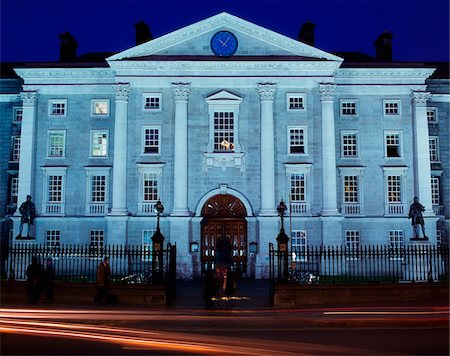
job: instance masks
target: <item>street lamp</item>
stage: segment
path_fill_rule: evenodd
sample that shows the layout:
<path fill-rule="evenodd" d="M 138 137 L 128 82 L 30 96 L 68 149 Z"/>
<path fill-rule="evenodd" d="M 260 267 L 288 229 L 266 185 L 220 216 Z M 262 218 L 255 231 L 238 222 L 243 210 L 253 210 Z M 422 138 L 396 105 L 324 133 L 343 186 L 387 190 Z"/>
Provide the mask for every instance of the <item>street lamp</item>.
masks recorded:
<path fill-rule="evenodd" d="M 164 207 L 160 200 L 158 200 L 154 207 L 154 210 L 157 214 L 157 228 L 155 233 L 153 234 L 152 239 L 153 248 L 152 251 L 152 278 L 154 282 L 158 282 L 162 281 L 163 277 L 163 247 L 164 237 L 160 230 L 160 215 L 164 212 Z"/>
<path fill-rule="evenodd" d="M 281 219 L 281 228 L 279 233 L 277 237 L 278 249 L 278 272 L 279 280 L 281 276 L 282 281 L 288 281 L 288 243 L 289 239 L 285 232 L 284 227 L 284 216 L 286 213 L 287 207 L 285 203 L 281 200 L 277 208 L 278 214 Z"/>

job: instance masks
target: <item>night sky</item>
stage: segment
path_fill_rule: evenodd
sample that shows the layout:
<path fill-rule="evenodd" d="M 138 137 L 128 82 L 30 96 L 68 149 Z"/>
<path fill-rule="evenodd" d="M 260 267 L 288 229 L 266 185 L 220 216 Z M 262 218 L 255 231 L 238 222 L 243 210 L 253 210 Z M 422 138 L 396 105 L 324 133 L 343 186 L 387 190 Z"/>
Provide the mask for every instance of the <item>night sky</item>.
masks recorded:
<path fill-rule="evenodd" d="M 59 57 L 59 43 L 58 34 L 68 31 L 75 37 L 79 45 L 77 54 L 81 55 L 90 52 L 119 52 L 133 46 L 135 42 L 135 23 L 143 20 L 149 25 L 154 38 L 224 11 L 289 37 L 297 38 L 300 26 L 308 20 L 316 24 L 315 37 L 316 47 L 329 52 L 356 51 L 375 55 L 374 42 L 379 34 L 386 30 L 393 33 L 393 56 L 395 61 L 449 61 L 449 0 L 305 0 L 209 0 L 185 1 L 163 0 L 155 1 L 147 0 L 0 0 L 1 24 L 1 62 L 16 62 L 57 61 Z"/>

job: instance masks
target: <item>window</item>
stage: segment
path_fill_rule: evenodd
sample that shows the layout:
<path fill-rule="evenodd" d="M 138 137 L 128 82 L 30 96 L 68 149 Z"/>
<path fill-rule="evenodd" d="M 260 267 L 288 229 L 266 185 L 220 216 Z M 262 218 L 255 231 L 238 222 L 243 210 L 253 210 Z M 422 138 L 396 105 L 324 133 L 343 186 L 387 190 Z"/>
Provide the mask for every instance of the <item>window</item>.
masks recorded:
<path fill-rule="evenodd" d="M 293 230 L 292 233 L 291 246 L 292 256 L 292 260 L 298 262 L 306 262 L 307 260 L 307 234 L 306 230 Z"/>
<path fill-rule="evenodd" d="M 13 110 L 13 122 L 19 123 L 17 122 L 22 122 L 23 116 L 23 108 L 21 107 L 14 107 Z"/>
<path fill-rule="evenodd" d="M 359 230 L 347 230 L 345 231 L 346 241 L 346 255 L 347 253 L 346 259 L 349 260 L 355 260 L 359 259 L 360 239 L 360 234 Z"/>
<path fill-rule="evenodd" d="M 214 152 L 234 152 L 234 112 L 214 112 Z"/>
<path fill-rule="evenodd" d="M 441 230 L 437 229 L 436 232 L 436 243 L 438 248 L 442 246 L 442 234 Z"/>
<path fill-rule="evenodd" d="M 14 136 L 12 139 L 12 140 L 11 161 L 15 162 L 19 162 L 20 158 L 21 136 Z"/>
<path fill-rule="evenodd" d="M 342 99 L 340 102 L 340 116 L 356 116 L 358 115 L 357 106 L 357 100 L 355 99 Z"/>
<path fill-rule="evenodd" d="M 138 203 L 138 209 L 139 213 L 146 214 L 155 214 L 154 210 L 154 206 L 160 198 L 161 187 L 162 183 L 162 171 L 164 164 L 138 164 L 138 167 L 140 175 L 139 196 L 140 196 Z"/>
<path fill-rule="evenodd" d="M 401 203 L 402 201 L 402 193 L 401 180 L 401 176 L 393 175 L 389 175 L 387 178 L 387 184 L 388 192 L 387 200 L 388 198 L 388 203 Z"/>
<path fill-rule="evenodd" d="M 52 130 L 48 132 L 48 157 L 51 158 L 63 158 L 65 155 L 65 135 L 66 135 L 65 131 L 61 130 Z"/>
<path fill-rule="evenodd" d="M 64 215 L 65 211 L 65 187 L 66 173 L 67 167 L 43 167 L 44 175 L 44 185 L 43 206 L 42 210 L 44 214 L 51 215 Z"/>
<path fill-rule="evenodd" d="M 10 203 L 14 205 L 17 205 L 18 199 L 18 185 L 19 181 L 18 177 L 15 177 L 11 178 L 11 192 Z"/>
<path fill-rule="evenodd" d="M 162 96 L 161 93 L 143 93 L 143 110 L 149 112 L 157 112 L 161 111 L 161 100 Z"/>
<path fill-rule="evenodd" d="M 54 117 L 66 117 L 67 115 L 67 100 L 63 99 L 53 99 L 49 100 L 49 116 Z"/>
<path fill-rule="evenodd" d="M 287 111 L 305 111 L 306 109 L 306 94 L 304 93 L 287 93 Z"/>
<path fill-rule="evenodd" d="M 389 235 L 390 241 L 391 255 L 391 259 L 395 260 L 399 260 L 403 259 L 404 240 L 403 237 L 403 230 L 390 230 Z"/>
<path fill-rule="evenodd" d="M 404 192 L 404 176 L 407 170 L 407 166 L 400 166 L 396 167 L 392 166 L 384 166 L 383 170 L 385 182 L 385 215 L 394 216 L 394 215 L 401 216 L 405 216 L 405 206 L 404 202 L 405 200 L 403 192 Z"/>
<path fill-rule="evenodd" d="M 101 257 L 104 246 L 104 230 L 90 230 L 89 250 L 90 252 L 91 257 Z"/>
<path fill-rule="evenodd" d="M 144 127 L 143 132 L 143 153 L 146 154 L 159 154 L 160 152 L 160 128 L 158 127 Z"/>
<path fill-rule="evenodd" d="M 308 190 L 308 186 L 307 182 L 310 176 L 311 164 L 309 163 L 285 163 L 286 173 L 286 179 L 287 177 L 286 185 L 289 190 L 288 194 L 289 194 L 290 211 L 292 215 L 305 215 L 310 213 L 310 193 Z"/>
<path fill-rule="evenodd" d="M 438 162 L 439 160 L 439 144 L 438 137 L 436 136 L 430 136 L 429 139 L 430 162 Z"/>
<path fill-rule="evenodd" d="M 345 176 L 343 177 L 344 183 L 344 202 L 347 204 L 357 204 L 359 203 L 358 182 L 358 176 Z"/>
<path fill-rule="evenodd" d="M 46 230 L 46 248 L 56 252 L 57 251 L 59 250 L 60 246 L 60 234 L 61 236 L 60 230 Z"/>
<path fill-rule="evenodd" d="M 101 167 L 86 167 L 87 181 L 86 208 L 86 215 L 104 215 L 108 213 L 109 191 L 109 168 Z"/>
<path fill-rule="evenodd" d="M 440 193 L 439 178 L 437 177 L 432 177 L 431 180 L 431 191 L 432 205 L 440 205 Z"/>
<path fill-rule="evenodd" d="M 155 232 L 155 230 L 142 230 L 142 261 L 152 261 L 152 237 Z"/>
<path fill-rule="evenodd" d="M 401 140 L 401 136 L 400 132 L 385 132 L 385 157 L 388 158 L 398 158 L 402 157 Z"/>
<path fill-rule="evenodd" d="M 357 132 L 341 132 L 341 157 L 344 158 L 356 158 L 359 156 L 358 149 L 358 136 Z"/>
<path fill-rule="evenodd" d="M 109 115 L 109 111 L 110 101 L 107 99 L 93 99 L 91 103 L 91 115 L 97 117 L 108 117 Z"/>
<path fill-rule="evenodd" d="M 363 191 L 362 187 L 363 185 L 362 183 L 364 171 L 364 167 L 339 167 L 339 169 L 341 180 L 342 202 L 341 211 L 345 216 L 354 215 L 360 215 L 364 214 L 364 207 L 362 203 L 363 199 L 362 198 Z"/>
<path fill-rule="evenodd" d="M 290 201 L 294 203 L 299 202 L 304 202 L 305 200 L 305 174 L 301 173 L 294 173 L 290 175 Z"/>
<path fill-rule="evenodd" d="M 91 130 L 91 156 L 94 157 L 107 157 L 108 153 L 108 131 L 106 130 Z"/>
<path fill-rule="evenodd" d="M 437 112 L 436 108 L 430 107 L 428 107 L 427 110 L 427 117 L 428 123 L 437 123 Z"/>
<path fill-rule="evenodd" d="M 289 128 L 289 154 L 303 154 L 307 153 L 307 151 L 306 128 L 298 127 L 291 127 L 293 128 Z"/>
<path fill-rule="evenodd" d="M 384 114 L 384 116 L 392 117 L 393 116 L 397 116 L 401 115 L 401 104 L 400 100 L 383 100 Z"/>

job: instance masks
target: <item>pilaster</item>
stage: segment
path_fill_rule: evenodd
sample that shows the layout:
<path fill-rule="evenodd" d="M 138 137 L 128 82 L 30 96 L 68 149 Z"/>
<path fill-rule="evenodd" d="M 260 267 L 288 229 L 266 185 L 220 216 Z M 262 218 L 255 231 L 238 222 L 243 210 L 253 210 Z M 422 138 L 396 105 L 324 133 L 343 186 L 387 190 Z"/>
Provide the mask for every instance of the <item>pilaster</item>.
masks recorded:
<path fill-rule="evenodd" d="M 113 190 L 111 215 L 127 215 L 126 195 L 127 183 L 127 123 L 128 101 L 130 89 L 129 83 L 119 83 L 115 85 L 114 84 L 116 109 L 115 115 L 114 138 L 113 180 Z"/>
<path fill-rule="evenodd" d="M 258 92 L 260 96 L 261 106 L 261 191 L 261 209 L 259 215 L 262 216 L 272 216 L 277 215 L 275 208 L 275 174 L 274 133 L 273 110 L 273 104 L 277 88 L 277 83 L 258 83 Z"/>
<path fill-rule="evenodd" d="M 334 118 L 334 94 L 336 85 L 332 83 L 321 83 L 319 86 L 320 97 L 321 101 L 322 125 L 322 170 L 322 216 L 332 216 L 339 215 L 337 207 L 336 165 L 335 133 Z"/>
<path fill-rule="evenodd" d="M 431 96 L 431 93 L 424 91 L 413 91 L 411 96 L 413 108 L 413 132 L 414 154 L 414 170 L 415 196 L 419 197 L 419 201 L 425 208 L 424 216 L 433 216 L 434 214 L 432 207 L 431 186 L 431 169 L 429 145 L 429 134 L 427 116 L 426 112 L 427 102 Z"/>
<path fill-rule="evenodd" d="M 188 99 L 190 91 L 190 83 L 172 83 L 172 91 L 175 104 L 175 108 L 174 159 L 174 196 L 172 216 L 189 216 L 188 203 L 188 145 L 187 132 L 188 110 Z"/>

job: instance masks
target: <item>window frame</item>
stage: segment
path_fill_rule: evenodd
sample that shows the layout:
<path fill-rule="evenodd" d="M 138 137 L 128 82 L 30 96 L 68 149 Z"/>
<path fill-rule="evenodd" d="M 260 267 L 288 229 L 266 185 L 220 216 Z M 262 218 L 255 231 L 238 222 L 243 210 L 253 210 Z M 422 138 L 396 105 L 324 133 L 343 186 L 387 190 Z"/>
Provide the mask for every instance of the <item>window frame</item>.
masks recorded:
<path fill-rule="evenodd" d="M 46 158 L 51 159 L 62 159 L 66 158 L 66 130 L 52 130 L 54 129 L 46 131 L 48 135 L 47 144 L 47 154 Z M 51 155 L 52 147 L 52 139 L 51 141 L 52 134 L 62 134 L 63 141 L 62 148 L 61 152 L 62 151 L 61 155 Z"/>
<path fill-rule="evenodd" d="M 48 116 L 51 118 L 66 118 L 68 114 L 68 108 L 67 99 L 49 99 L 48 108 Z M 65 112 L 62 114 L 54 113 L 53 110 L 53 105 L 55 104 L 63 104 L 64 106 L 62 110 Z"/>
<path fill-rule="evenodd" d="M 288 141 L 287 153 L 288 155 L 297 156 L 304 156 L 309 154 L 308 151 L 308 133 L 307 126 L 301 126 L 298 125 L 294 126 L 288 126 L 287 129 L 287 143 Z M 303 151 L 305 152 L 290 152 L 292 151 L 292 147 L 297 147 L 293 145 L 292 146 L 292 142 L 291 137 L 292 139 L 291 132 L 293 130 L 302 130 L 303 132 Z"/>
<path fill-rule="evenodd" d="M 308 262 L 308 248 L 307 229 L 302 229 L 300 230 L 292 230 L 291 241 L 291 256 L 293 262 Z"/>
<path fill-rule="evenodd" d="M 291 93 L 286 93 L 286 108 L 287 112 L 306 112 L 307 110 L 307 94 L 303 92 L 298 93 L 290 92 Z M 302 107 L 300 108 L 291 108 L 291 99 L 295 99 L 296 98 L 301 98 L 302 100 Z"/>
<path fill-rule="evenodd" d="M 144 125 L 143 127 L 142 125 L 141 142 L 141 152 L 140 154 L 145 156 L 152 155 L 161 155 L 161 126 L 159 125 Z M 157 146 L 147 146 L 150 147 L 155 147 L 157 148 L 157 152 L 145 152 L 146 148 L 145 141 L 146 143 L 146 130 L 157 130 L 158 132 Z"/>
<path fill-rule="evenodd" d="M 54 253 L 58 252 L 60 250 L 61 244 L 61 230 L 57 229 L 48 229 L 47 228 L 46 233 L 45 247 L 47 251 L 50 250 Z"/>
<path fill-rule="evenodd" d="M 433 206 L 437 206 L 441 205 L 440 190 L 440 177 L 434 176 L 433 177 L 432 175 L 430 185 L 431 183 L 431 198 L 432 204 Z"/>
<path fill-rule="evenodd" d="M 162 110 L 162 93 L 160 92 L 144 92 L 146 93 L 142 93 L 142 111 L 145 112 L 150 113 L 154 113 L 161 112 Z M 157 98 L 159 103 L 157 108 L 151 107 L 146 107 L 147 99 L 148 98 Z"/>
<path fill-rule="evenodd" d="M 358 99 L 348 99 L 344 98 L 339 100 L 339 111 L 340 117 L 349 118 L 355 118 L 359 117 L 359 103 Z M 355 108 L 354 107 L 355 113 L 353 114 L 347 114 L 343 112 L 345 109 L 349 109 L 342 106 L 345 104 L 350 104 L 354 104 Z"/>
<path fill-rule="evenodd" d="M 110 99 L 92 99 L 91 102 L 91 108 L 90 113 L 91 111 L 91 117 L 96 118 L 108 118 L 110 115 Z M 103 114 L 95 112 L 96 104 L 99 103 L 105 103 L 106 105 L 106 113 Z"/>
<path fill-rule="evenodd" d="M 85 167 L 86 171 L 86 210 L 85 214 L 88 215 L 102 216 L 107 214 L 110 202 L 110 167 Z M 104 177 L 103 201 L 95 199 L 94 198 L 99 196 L 92 194 L 95 192 L 93 190 L 94 186 L 93 181 L 94 177 Z"/>
<path fill-rule="evenodd" d="M 13 117 L 12 122 L 15 123 L 21 123 L 23 120 L 23 107 L 21 106 L 15 106 L 11 109 L 13 109 Z M 19 116 L 18 111 L 21 111 L 21 113 Z M 16 119 L 20 116 L 20 120 Z"/>
<path fill-rule="evenodd" d="M 360 258 L 360 249 L 361 245 L 360 234 L 360 230 L 350 229 L 352 230 L 345 230 L 345 242 L 346 260 L 359 260 Z"/>
<path fill-rule="evenodd" d="M 400 130 L 385 130 L 384 133 L 384 158 L 387 159 L 402 159 L 404 158 L 403 145 L 402 131 Z M 391 146 L 392 148 L 392 145 L 388 145 L 387 138 L 390 135 L 397 135 L 398 137 L 398 143 L 397 148 L 398 156 L 388 156 L 388 151 L 389 153 L 388 147 Z"/>
<path fill-rule="evenodd" d="M 359 131 L 355 130 L 342 130 L 340 133 L 340 142 L 341 150 L 340 155 L 341 153 L 341 159 L 358 159 L 360 158 L 360 154 L 359 143 L 360 142 L 359 137 Z M 345 152 L 344 147 L 344 136 L 347 135 L 354 135 L 355 137 L 355 147 L 356 155 L 352 156 L 346 155 L 343 153 Z M 348 143 L 347 146 L 349 146 Z"/>
<path fill-rule="evenodd" d="M 392 256 L 389 258 L 392 260 L 403 260 L 404 258 L 404 251 L 405 247 L 404 232 L 403 230 L 389 230 L 389 243 L 390 249 L 392 252 Z"/>
<path fill-rule="evenodd" d="M 156 229 L 145 229 L 141 230 L 141 246 L 142 250 L 141 261 L 146 262 L 150 262 L 154 259 L 152 258 L 153 252 L 153 244 L 152 237 L 156 231 Z"/>
<path fill-rule="evenodd" d="M 426 108 L 427 122 L 430 124 L 437 124 L 438 122 L 438 112 L 437 107 L 428 107 Z M 430 120 L 430 117 L 429 112 L 433 112 L 434 120 Z"/>
<path fill-rule="evenodd" d="M 99 159 L 109 158 L 109 130 L 105 129 L 93 129 L 91 130 L 90 131 L 90 151 L 89 158 L 94 158 L 96 159 L 101 158 Z M 94 134 L 95 134 L 98 133 L 105 134 L 106 136 L 105 141 L 106 139 L 105 150 L 105 154 L 103 155 L 94 155 Z"/>
<path fill-rule="evenodd" d="M 439 163 L 440 161 L 439 142 L 439 137 L 437 136 L 429 136 L 429 144 L 430 162 L 433 163 Z M 434 143 L 434 149 L 432 146 Z"/>
<path fill-rule="evenodd" d="M 44 215 L 59 216 L 65 216 L 65 203 L 66 183 L 67 167 L 42 167 L 43 173 L 43 180 L 42 211 Z M 61 177 L 61 190 L 60 195 L 61 199 L 58 201 L 50 201 L 50 177 Z"/>
<path fill-rule="evenodd" d="M 383 99 L 383 116 L 386 118 L 401 117 L 402 113 L 402 104 L 400 99 Z M 397 104 L 397 113 L 393 114 L 386 113 L 389 108 L 386 106 L 389 104 Z"/>
<path fill-rule="evenodd" d="M 20 160 L 21 139 L 21 137 L 20 135 L 16 135 L 11 137 L 11 152 L 10 159 L 11 157 L 11 162 L 19 162 Z"/>
<path fill-rule="evenodd" d="M 142 163 L 137 164 L 139 175 L 138 200 L 137 198 L 138 210 L 138 214 L 151 215 L 156 215 L 156 214 L 153 208 L 154 204 L 159 200 L 162 200 L 161 197 L 163 190 L 163 169 L 165 165 L 164 163 L 148 164 Z M 156 187 L 157 191 L 155 200 L 145 200 L 145 191 L 146 189 L 144 185 L 145 181 L 145 174 L 156 174 Z"/>
<path fill-rule="evenodd" d="M 9 195 L 11 205 L 17 205 L 18 203 L 19 184 L 19 180 L 18 176 L 14 177 L 11 177 L 10 182 L 10 197 Z"/>

